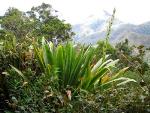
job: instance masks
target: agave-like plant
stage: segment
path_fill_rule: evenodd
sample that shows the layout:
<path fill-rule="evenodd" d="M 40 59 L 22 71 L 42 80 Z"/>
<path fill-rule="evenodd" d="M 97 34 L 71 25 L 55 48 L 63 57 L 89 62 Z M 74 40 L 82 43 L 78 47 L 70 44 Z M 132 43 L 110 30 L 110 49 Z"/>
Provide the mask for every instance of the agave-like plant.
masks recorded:
<path fill-rule="evenodd" d="M 75 47 L 72 43 L 67 43 L 63 45 L 59 45 L 56 47 L 50 42 L 51 43 L 46 42 L 43 38 L 42 44 L 42 48 L 37 48 L 35 45 L 34 48 L 35 54 L 40 66 L 44 73 L 50 75 L 49 77 L 58 79 L 58 82 L 61 88 L 65 88 L 69 86 L 77 88 L 81 88 L 87 90 L 92 90 L 95 88 L 107 89 L 110 88 L 112 83 L 117 83 L 115 84 L 120 85 L 131 81 L 135 82 L 135 80 L 129 78 L 121 77 L 121 76 L 126 69 L 127 71 L 127 67 L 121 70 L 114 74 L 112 69 L 116 66 L 114 65 L 119 61 L 117 60 L 108 59 L 108 55 L 107 55 L 102 58 L 96 63 L 93 66 L 93 60 L 95 56 L 94 52 L 95 50 L 94 48 L 89 46 L 85 49 L 84 47 L 81 47 L 81 49 L 77 51 Z M 110 75 L 110 73 L 113 73 L 113 74 Z"/>

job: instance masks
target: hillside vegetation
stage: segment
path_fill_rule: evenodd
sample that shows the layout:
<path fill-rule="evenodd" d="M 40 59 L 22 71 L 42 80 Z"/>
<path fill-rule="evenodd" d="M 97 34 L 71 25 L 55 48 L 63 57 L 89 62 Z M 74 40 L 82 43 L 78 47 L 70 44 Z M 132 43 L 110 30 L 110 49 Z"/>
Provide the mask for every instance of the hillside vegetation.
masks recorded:
<path fill-rule="evenodd" d="M 142 45 L 131 45 L 128 39 L 122 40 L 122 42 L 116 44 L 116 46 L 112 46 L 110 42 L 111 30 L 114 21 L 115 9 L 114 10 L 109 22 L 108 21 L 107 29 L 104 36 L 105 37 L 103 41 L 99 40 L 95 45 L 84 45 L 75 43 L 72 41 L 74 34 L 71 29 L 71 25 L 59 19 L 51 5 L 43 3 L 42 5 L 33 8 L 27 12 L 22 12 L 15 8 L 10 8 L 6 11 L 5 15 L 0 18 L 1 29 L 0 30 L 0 113 L 150 113 L 150 65 L 148 64 L 149 60 L 146 56 L 150 49 Z"/>

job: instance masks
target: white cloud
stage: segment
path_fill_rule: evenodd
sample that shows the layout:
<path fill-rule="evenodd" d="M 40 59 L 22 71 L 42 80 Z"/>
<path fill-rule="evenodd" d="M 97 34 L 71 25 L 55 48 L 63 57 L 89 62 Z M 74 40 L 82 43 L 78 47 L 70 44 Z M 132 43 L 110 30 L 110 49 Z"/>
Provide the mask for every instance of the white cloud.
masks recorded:
<path fill-rule="evenodd" d="M 0 14 L 3 14 L 8 7 L 12 6 L 17 8 L 21 10 L 25 10 L 25 11 L 29 9 L 33 6 L 36 6 L 41 4 L 42 2 L 49 3 L 57 10 L 62 14 L 63 18 L 69 22 L 74 23 L 72 24 L 77 23 L 83 20 L 87 17 L 92 14 L 96 14 L 96 15 L 100 14 L 102 10 L 107 10 L 111 14 L 114 7 L 117 9 L 116 16 L 117 17 L 122 20 L 128 22 L 138 24 L 146 21 L 150 21 L 150 12 L 149 14 L 150 9 L 149 4 L 150 4 L 150 0 L 2 0 L 0 6 Z"/>

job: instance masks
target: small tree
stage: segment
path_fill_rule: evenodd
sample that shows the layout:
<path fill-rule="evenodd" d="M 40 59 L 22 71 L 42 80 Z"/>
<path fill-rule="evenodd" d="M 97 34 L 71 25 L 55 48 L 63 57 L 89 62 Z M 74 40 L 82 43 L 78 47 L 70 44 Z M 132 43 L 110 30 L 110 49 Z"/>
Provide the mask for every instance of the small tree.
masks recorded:
<path fill-rule="evenodd" d="M 55 13 L 57 11 L 53 9 L 51 5 L 43 3 L 42 5 L 36 7 L 32 7 L 30 11 L 24 12 L 21 11 L 15 8 L 9 8 L 5 14 L 1 18 L 1 22 L 0 22 L 2 29 L 6 30 L 9 32 L 13 33 L 16 38 L 21 39 L 19 38 L 32 37 L 40 37 L 44 36 L 47 39 L 52 40 L 52 38 L 55 38 L 60 39 L 63 41 L 67 39 L 70 39 L 73 34 L 74 34 L 71 29 L 71 25 L 66 23 L 58 18 Z"/>

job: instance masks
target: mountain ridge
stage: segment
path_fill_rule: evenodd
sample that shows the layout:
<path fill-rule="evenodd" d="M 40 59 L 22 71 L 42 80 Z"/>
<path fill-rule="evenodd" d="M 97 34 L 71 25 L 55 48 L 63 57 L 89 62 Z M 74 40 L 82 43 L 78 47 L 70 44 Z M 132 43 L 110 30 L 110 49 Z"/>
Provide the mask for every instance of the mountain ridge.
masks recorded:
<path fill-rule="evenodd" d="M 137 45 L 141 45 L 150 46 L 150 21 L 148 22 L 143 23 L 138 25 L 135 25 L 130 23 L 126 23 L 116 18 L 115 18 L 112 26 L 112 30 L 110 38 L 110 42 L 114 44 L 119 43 L 117 42 L 123 41 L 126 37 L 131 43 L 132 44 Z M 95 44 L 98 40 L 102 40 L 105 38 L 107 25 L 108 24 L 108 20 L 111 16 L 108 12 L 104 11 L 103 16 L 104 17 L 98 17 L 98 16 L 93 18 L 93 20 L 88 18 L 87 17 L 87 21 L 84 22 L 73 26 L 73 30 L 76 34 L 73 40 L 78 43 L 89 44 Z M 89 21 L 88 22 L 88 23 L 85 22 Z"/>

